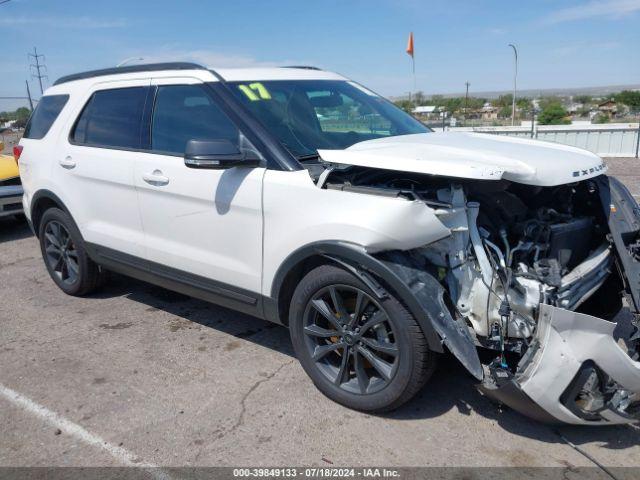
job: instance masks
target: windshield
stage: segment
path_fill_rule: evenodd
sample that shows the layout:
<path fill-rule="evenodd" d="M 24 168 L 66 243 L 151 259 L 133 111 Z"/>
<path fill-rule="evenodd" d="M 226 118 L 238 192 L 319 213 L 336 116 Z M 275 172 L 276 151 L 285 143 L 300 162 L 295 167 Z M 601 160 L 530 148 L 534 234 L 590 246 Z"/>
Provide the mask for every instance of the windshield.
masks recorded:
<path fill-rule="evenodd" d="M 428 128 L 383 98 L 354 82 L 327 80 L 292 80 L 288 81 L 233 82 L 229 84 L 233 92 L 280 142 L 296 156 L 300 158 L 317 156 L 317 149 L 344 149 L 356 143 L 377 138 L 430 132 Z"/>

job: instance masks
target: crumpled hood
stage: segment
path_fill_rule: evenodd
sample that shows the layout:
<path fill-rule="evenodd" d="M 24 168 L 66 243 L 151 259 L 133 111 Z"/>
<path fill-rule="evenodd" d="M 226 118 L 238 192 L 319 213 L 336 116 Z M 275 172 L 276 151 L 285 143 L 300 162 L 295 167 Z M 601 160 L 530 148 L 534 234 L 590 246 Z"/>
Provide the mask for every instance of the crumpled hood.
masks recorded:
<path fill-rule="evenodd" d="M 593 153 L 577 148 L 554 143 L 482 133 L 452 132 L 434 132 L 376 139 L 357 143 L 344 150 L 318 150 L 320 157 L 326 162 L 461 178 L 491 180 L 504 179 L 519 183 L 540 186 L 553 186 L 576 182 L 605 173 L 607 168 L 602 159 Z"/>

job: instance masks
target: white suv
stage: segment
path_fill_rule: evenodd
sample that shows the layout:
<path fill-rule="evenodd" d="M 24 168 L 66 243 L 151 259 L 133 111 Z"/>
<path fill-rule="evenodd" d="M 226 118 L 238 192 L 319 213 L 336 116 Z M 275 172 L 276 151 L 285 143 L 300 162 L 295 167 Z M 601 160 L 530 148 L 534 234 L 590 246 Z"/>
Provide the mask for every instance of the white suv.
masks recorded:
<path fill-rule="evenodd" d="M 88 72 L 61 78 L 46 92 L 30 121 L 19 160 L 24 189 L 24 210 L 40 242 L 45 263 L 54 282 L 69 295 L 86 295 L 98 288 L 105 270 L 112 270 L 288 326 L 295 351 L 306 372 L 325 395 L 349 407 L 370 412 L 395 409 L 418 392 L 434 370 L 438 355 L 448 350 L 478 379 L 483 393 L 536 419 L 581 424 L 634 422 L 640 415 L 637 311 L 640 304 L 640 215 L 635 200 L 619 182 L 604 175 L 606 167 L 599 157 L 579 149 L 549 143 L 471 133 L 435 133 L 370 90 L 335 73 L 308 67 L 212 70 L 193 64 L 176 63 L 135 66 Z M 624 302 L 632 313 L 620 314 Z"/>

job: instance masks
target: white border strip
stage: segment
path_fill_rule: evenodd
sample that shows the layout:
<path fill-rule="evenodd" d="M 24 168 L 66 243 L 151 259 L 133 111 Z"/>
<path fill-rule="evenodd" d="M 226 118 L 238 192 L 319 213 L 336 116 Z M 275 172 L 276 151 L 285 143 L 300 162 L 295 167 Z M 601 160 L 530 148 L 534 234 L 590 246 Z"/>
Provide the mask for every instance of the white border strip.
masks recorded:
<path fill-rule="evenodd" d="M 140 457 L 119 446 L 113 444 L 96 435 L 92 434 L 81 426 L 76 424 L 19 393 L 1 384 L 0 385 L 0 395 L 14 405 L 40 418 L 49 424 L 59 429 L 66 434 L 73 437 L 86 444 L 100 448 L 105 451 L 123 465 L 130 467 L 135 467 L 148 470 L 153 477 L 159 480 L 169 480 L 171 477 L 156 465 L 149 463 L 143 462 Z"/>

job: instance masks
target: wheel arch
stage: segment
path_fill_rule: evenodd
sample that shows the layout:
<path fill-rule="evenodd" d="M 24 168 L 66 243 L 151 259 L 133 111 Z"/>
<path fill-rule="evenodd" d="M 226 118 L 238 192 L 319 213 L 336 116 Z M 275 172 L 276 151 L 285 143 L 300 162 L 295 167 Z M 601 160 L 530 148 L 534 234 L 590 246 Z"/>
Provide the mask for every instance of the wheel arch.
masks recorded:
<path fill-rule="evenodd" d="M 267 317 L 280 323 L 288 325 L 288 318 L 289 304 L 296 286 L 303 276 L 314 268 L 323 264 L 334 264 L 350 271 L 366 284 L 378 295 L 384 295 L 383 291 L 388 290 L 398 298 L 409 310 L 418 322 L 432 350 L 438 352 L 443 352 L 442 342 L 422 308 L 408 286 L 390 269 L 380 260 L 366 252 L 362 246 L 342 241 L 327 241 L 313 243 L 302 247 L 290 254 L 277 271 L 271 286 L 271 296 L 272 301 L 265 305 L 265 312 Z"/>
<path fill-rule="evenodd" d="M 39 237 L 40 222 L 45 211 L 51 208 L 58 208 L 71 216 L 70 212 L 62 200 L 54 193 L 49 190 L 43 189 L 37 191 L 33 196 L 31 201 L 30 210 L 31 226 L 36 237 Z"/>
<path fill-rule="evenodd" d="M 443 343 L 471 374 L 479 380 L 483 378 L 483 371 L 478 355 L 475 343 L 464 320 L 454 318 L 445 300 L 446 292 L 437 280 L 415 261 L 410 252 L 398 251 L 385 252 L 374 256 L 368 253 L 362 246 L 342 241 L 327 241 L 313 243 L 302 247 L 291 254 L 282 264 L 277 271 L 271 287 L 271 301 L 265 304 L 266 317 L 287 325 L 289 303 L 295 286 L 302 277 L 312 266 L 327 263 L 336 264 L 350 271 L 364 282 L 378 295 L 384 295 L 388 290 L 407 308 L 417 321 L 432 351 L 443 353 Z"/>

